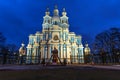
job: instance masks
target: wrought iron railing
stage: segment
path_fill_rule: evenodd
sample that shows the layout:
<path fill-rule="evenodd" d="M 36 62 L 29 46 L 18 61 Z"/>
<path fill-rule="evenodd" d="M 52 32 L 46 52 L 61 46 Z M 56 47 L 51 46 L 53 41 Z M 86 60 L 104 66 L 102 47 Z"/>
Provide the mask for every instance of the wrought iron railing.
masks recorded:
<path fill-rule="evenodd" d="M 70 56 L 70 58 L 65 59 L 70 62 L 67 63 L 69 64 L 76 63 L 80 64 L 81 63 L 86 63 L 84 64 L 88 63 L 101 64 L 120 64 L 120 55 L 99 55 L 95 54 L 93 55 L 83 56 L 77 55 L 79 56 Z M 44 61 L 42 60 L 44 59 L 46 64 L 47 63 L 49 62 L 52 63 L 52 60 L 48 59 L 49 58 L 42 58 L 41 60 L 40 56 L 31 56 L 33 57 L 29 56 L 25 56 L 11 55 L 2 55 L 4 54 L 0 55 L 0 64 L 40 64 Z M 63 62 L 65 58 L 60 58 L 61 62 Z"/>

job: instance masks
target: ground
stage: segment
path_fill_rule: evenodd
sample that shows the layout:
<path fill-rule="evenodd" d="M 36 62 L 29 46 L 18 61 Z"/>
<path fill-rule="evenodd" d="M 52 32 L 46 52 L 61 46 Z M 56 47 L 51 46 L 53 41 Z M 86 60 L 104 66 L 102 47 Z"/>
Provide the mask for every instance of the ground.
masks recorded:
<path fill-rule="evenodd" d="M 36 67 L 37 65 L 36 66 L 26 65 L 29 66 L 29 69 L 7 69 L 9 70 L 5 69 L 1 69 L 0 72 L 0 80 L 120 80 L 120 70 L 109 69 L 99 68 L 92 67 L 88 66 L 73 66 L 71 67 L 72 66 L 67 67 L 69 66 L 65 66 L 59 67 L 60 66 L 48 67 L 48 66 L 46 67 L 38 66 L 39 68 L 34 69 L 30 67 Z"/>

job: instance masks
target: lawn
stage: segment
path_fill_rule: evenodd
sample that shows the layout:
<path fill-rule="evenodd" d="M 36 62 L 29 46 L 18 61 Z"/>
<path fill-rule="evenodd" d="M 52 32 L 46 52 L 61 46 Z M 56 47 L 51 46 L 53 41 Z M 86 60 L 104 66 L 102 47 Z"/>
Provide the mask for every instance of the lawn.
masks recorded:
<path fill-rule="evenodd" d="M 6 70 L 0 71 L 0 80 L 120 80 L 120 71 L 118 70 L 119 71 L 115 70 L 111 70 L 99 69 L 80 69 L 68 68 L 66 69 L 49 69 L 33 70 L 28 70 L 12 71 L 8 71 Z"/>

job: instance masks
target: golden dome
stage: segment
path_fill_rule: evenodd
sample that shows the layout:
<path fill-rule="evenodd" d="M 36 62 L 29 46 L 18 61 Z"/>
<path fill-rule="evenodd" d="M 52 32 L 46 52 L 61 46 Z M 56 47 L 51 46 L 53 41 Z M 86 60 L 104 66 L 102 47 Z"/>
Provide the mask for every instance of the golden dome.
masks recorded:
<path fill-rule="evenodd" d="M 58 16 L 59 14 L 59 10 L 57 9 L 57 5 L 55 5 L 54 14 L 54 16 Z"/>

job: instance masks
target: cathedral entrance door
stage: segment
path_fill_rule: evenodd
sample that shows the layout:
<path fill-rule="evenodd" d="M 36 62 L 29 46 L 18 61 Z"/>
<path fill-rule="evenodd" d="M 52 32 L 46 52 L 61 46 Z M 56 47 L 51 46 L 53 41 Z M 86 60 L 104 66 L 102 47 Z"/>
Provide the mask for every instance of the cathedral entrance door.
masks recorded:
<path fill-rule="evenodd" d="M 57 63 L 58 59 L 58 51 L 55 46 L 54 49 L 52 52 L 53 57 L 52 61 L 53 63 Z"/>
<path fill-rule="evenodd" d="M 58 59 L 61 64 L 62 64 L 62 63 L 59 57 L 58 56 L 58 51 L 55 46 L 53 51 L 52 49 L 52 54 L 50 60 L 49 59 L 49 63 L 51 59 L 52 61 L 52 63 L 57 64 L 58 63 Z"/>

